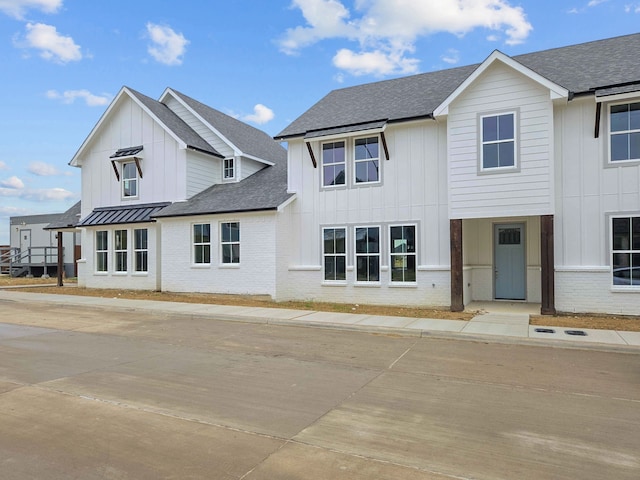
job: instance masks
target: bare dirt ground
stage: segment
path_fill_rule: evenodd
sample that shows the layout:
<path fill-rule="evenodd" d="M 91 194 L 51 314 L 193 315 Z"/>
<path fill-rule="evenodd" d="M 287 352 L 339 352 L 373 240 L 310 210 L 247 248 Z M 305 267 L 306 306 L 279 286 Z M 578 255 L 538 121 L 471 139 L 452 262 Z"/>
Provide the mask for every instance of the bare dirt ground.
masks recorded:
<path fill-rule="evenodd" d="M 430 318 L 460 320 L 469 320 L 478 312 L 451 312 L 446 309 L 434 307 L 406 307 L 375 305 L 329 303 L 309 301 L 298 301 L 276 302 L 265 296 L 207 294 L 105 289 L 89 289 L 76 287 L 74 279 L 65 279 L 65 288 L 46 286 L 56 282 L 55 278 L 46 279 L 36 278 L 31 279 L 0 276 L 0 288 L 8 286 L 25 286 L 24 291 L 37 293 L 64 294 L 105 297 L 114 297 L 190 303 L 249 306 L 321 311 L 418 318 Z M 588 314 L 560 314 L 553 316 L 531 315 L 530 325 L 558 326 L 563 327 L 631 331 L 640 331 L 640 315 L 635 316 Z"/>

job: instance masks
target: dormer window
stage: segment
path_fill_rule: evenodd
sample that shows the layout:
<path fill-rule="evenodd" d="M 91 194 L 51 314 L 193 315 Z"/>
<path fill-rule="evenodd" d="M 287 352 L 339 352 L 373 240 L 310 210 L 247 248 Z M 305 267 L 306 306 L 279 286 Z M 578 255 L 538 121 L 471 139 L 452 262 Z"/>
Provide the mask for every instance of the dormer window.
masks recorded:
<path fill-rule="evenodd" d="M 134 162 L 127 162 L 122 164 L 122 194 L 123 198 L 130 198 L 138 196 L 138 170 Z"/>
<path fill-rule="evenodd" d="M 235 177 L 235 165 L 234 158 L 225 158 L 223 161 L 223 179 L 227 180 L 236 178 Z"/>
<path fill-rule="evenodd" d="M 139 194 L 138 186 L 140 178 L 142 179 L 141 157 L 140 153 L 143 151 L 143 146 L 138 146 L 119 149 L 114 154 L 110 156 L 113 171 L 117 181 L 121 183 L 121 195 L 123 199 L 138 198 Z"/>

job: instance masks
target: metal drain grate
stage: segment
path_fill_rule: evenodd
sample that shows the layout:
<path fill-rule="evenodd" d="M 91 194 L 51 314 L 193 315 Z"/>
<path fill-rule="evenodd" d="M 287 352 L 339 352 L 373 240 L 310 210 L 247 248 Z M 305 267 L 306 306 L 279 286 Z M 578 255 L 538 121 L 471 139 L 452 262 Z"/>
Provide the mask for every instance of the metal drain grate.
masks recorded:
<path fill-rule="evenodd" d="M 538 333 L 542 333 L 551 334 L 555 333 L 555 331 L 554 329 L 546 328 L 535 328 L 534 331 Z"/>
<path fill-rule="evenodd" d="M 587 334 L 585 331 L 579 330 L 565 330 L 565 334 L 575 336 L 587 336 Z"/>

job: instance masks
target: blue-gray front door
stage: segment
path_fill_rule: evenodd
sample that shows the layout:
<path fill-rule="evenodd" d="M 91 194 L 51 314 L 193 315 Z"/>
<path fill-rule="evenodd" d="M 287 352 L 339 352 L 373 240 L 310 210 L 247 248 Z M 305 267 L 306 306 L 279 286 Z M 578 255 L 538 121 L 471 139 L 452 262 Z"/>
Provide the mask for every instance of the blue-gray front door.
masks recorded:
<path fill-rule="evenodd" d="M 526 300 L 526 269 L 525 246 L 525 233 L 524 224 L 495 224 L 494 229 L 494 285 L 495 299 Z"/>

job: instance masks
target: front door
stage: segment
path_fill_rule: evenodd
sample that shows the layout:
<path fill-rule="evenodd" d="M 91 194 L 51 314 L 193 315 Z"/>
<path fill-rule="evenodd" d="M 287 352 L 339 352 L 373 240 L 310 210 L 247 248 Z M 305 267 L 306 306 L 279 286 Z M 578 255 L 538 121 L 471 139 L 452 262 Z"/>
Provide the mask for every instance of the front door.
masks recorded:
<path fill-rule="evenodd" d="M 494 285 L 495 299 L 526 300 L 526 279 L 525 236 L 524 224 L 495 224 L 494 229 Z"/>
<path fill-rule="evenodd" d="M 20 241 L 21 263 L 28 263 L 29 261 L 28 250 L 31 246 L 31 229 L 21 229 L 20 232 Z"/>

